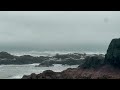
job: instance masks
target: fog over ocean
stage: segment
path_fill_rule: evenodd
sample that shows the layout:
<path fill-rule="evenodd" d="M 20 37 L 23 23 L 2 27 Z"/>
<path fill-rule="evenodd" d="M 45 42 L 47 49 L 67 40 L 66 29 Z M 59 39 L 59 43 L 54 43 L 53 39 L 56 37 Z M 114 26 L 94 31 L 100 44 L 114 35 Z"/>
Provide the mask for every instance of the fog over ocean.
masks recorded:
<path fill-rule="evenodd" d="M 19 52 L 30 51 L 76 51 L 84 52 L 82 51 L 91 52 L 99 52 L 106 51 L 110 41 L 114 38 L 119 38 L 120 34 L 120 29 L 119 31 L 120 25 L 119 26 L 120 20 L 120 12 L 118 11 L 1 11 L 0 14 L 0 51 L 15 51 Z"/>
<path fill-rule="evenodd" d="M 107 49 L 110 42 L 113 38 L 119 38 L 120 36 L 120 11 L 0 11 L 0 52 L 2 51 L 7 52 L 13 55 L 21 56 L 22 55 L 43 56 L 52 56 L 58 53 L 59 54 L 77 53 L 96 54 L 106 54 Z M 28 74 L 35 73 L 39 73 L 45 70 L 61 71 L 66 69 L 70 67 L 76 67 L 79 65 L 72 66 L 68 66 L 56 65 L 49 67 L 35 67 L 36 64 L 28 64 L 24 65 L 0 65 L 0 79 L 6 78 L 4 79 L 21 78 L 23 75 Z M 1 61 L 5 59 L 5 58 L 0 59 Z"/>

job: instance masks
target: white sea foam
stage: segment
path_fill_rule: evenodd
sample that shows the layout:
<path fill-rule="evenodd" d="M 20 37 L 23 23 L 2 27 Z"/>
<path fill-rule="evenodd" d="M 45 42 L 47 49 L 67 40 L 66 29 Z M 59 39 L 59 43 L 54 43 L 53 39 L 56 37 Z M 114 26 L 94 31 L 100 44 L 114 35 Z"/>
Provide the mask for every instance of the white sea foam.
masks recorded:
<path fill-rule="evenodd" d="M 7 78 L 10 79 L 18 79 L 22 78 L 23 75 L 16 75 L 18 76 L 14 76 Z"/>
<path fill-rule="evenodd" d="M 33 51 L 23 52 L 19 52 L 15 51 L 13 52 L 9 52 L 12 54 L 18 56 L 25 55 L 38 56 L 54 56 L 56 54 L 67 54 L 74 53 L 78 53 L 85 54 L 83 53 L 90 54 L 104 54 L 107 52 L 100 52 L 94 51 L 96 52 L 84 51 Z"/>
<path fill-rule="evenodd" d="M 56 72 L 60 72 L 68 68 L 75 68 L 79 66 L 77 65 L 72 65 L 70 66 L 68 65 L 54 64 L 54 66 L 48 67 L 35 67 L 36 64 L 27 64 L 25 65 L 0 65 L 0 79 L 18 79 L 22 78 L 23 75 L 30 75 L 32 73 L 36 73 L 37 74 L 41 73 L 46 70 L 52 70 Z"/>

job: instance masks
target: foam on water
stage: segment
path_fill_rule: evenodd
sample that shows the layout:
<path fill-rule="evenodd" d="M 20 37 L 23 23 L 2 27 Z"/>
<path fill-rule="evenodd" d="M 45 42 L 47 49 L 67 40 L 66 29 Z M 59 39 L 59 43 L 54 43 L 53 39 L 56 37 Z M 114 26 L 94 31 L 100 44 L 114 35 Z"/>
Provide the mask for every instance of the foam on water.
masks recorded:
<path fill-rule="evenodd" d="M 36 73 L 37 74 L 41 73 L 46 70 L 52 70 L 56 72 L 59 72 L 64 70 L 68 68 L 74 68 L 78 67 L 78 65 L 74 65 L 70 66 L 68 65 L 54 64 L 54 66 L 48 67 L 36 67 L 34 66 L 38 64 L 36 63 L 31 65 L 30 64 L 26 65 L 0 65 L 3 67 L 0 67 L 0 79 L 18 79 L 22 78 L 23 75 L 30 75 L 32 73 Z"/>
<path fill-rule="evenodd" d="M 32 73 L 37 73 L 35 74 L 41 73 L 46 70 L 52 70 L 58 72 L 62 71 L 68 68 L 75 68 L 79 66 L 77 65 L 71 65 L 73 66 L 66 65 L 54 64 L 54 66 L 48 67 L 35 67 L 35 65 L 39 65 L 39 63 L 33 63 L 35 64 L 31 64 L 17 65 L 0 65 L 0 79 L 14 79 L 12 78 L 16 79 L 20 78 L 24 75 L 30 75 Z M 52 56 L 58 53 L 58 54 L 62 54 L 75 53 L 82 53 L 84 52 L 71 51 L 43 51 L 41 52 L 37 51 L 31 51 L 27 52 L 8 52 L 14 55 L 21 56 L 21 55 L 25 55 L 40 56 Z M 105 54 L 105 52 L 85 52 L 87 54 Z"/>
<path fill-rule="evenodd" d="M 18 76 L 13 76 L 6 79 L 18 79 L 22 78 L 23 75 L 16 75 Z"/>
<path fill-rule="evenodd" d="M 58 53 L 59 54 L 63 54 L 74 53 L 78 53 L 85 54 L 83 53 L 90 54 L 103 54 L 107 53 L 103 51 L 103 52 L 94 51 L 96 52 L 87 51 L 30 51 L 24 52 L 26 51 L 22 52 L 19 52 L 15 51 L 13 52 L 8 52 L 11 53 L 13 55 L 19 56 L 24 55 L 39 56 L 53 56 Z"/>

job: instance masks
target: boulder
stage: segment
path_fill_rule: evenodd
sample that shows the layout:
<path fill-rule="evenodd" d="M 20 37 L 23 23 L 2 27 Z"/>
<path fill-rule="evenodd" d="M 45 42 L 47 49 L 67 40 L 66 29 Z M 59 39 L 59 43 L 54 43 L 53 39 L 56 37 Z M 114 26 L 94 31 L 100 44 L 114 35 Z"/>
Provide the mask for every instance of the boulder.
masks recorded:
<path fill-rule="evenodd" d="M 119 67 L 120 69 L 120 38 L 118 39 L 113 39 L 110 44 L 108 48 L 107 52 L 105 56 L 105 64 L 109 64 L 115 67 Z"/>
<path fill-rule="evenodd" d="M 104 66 L 104 56 L 100 55 L 96 55 L 94 56 L 87 56 L 85 59 L 85 60 L 83 64 L 78 66 L 78 68 L 97 68 L 102 66 L 103 64 Z"/>

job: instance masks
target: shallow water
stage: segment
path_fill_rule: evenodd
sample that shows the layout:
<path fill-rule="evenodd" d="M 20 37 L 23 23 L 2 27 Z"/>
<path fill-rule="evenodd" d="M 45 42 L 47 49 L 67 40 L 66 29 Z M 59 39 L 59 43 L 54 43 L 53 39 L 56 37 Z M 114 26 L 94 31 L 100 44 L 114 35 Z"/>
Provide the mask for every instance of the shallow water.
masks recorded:
<path fill-rule="evenodd" d="M 40 64 L 38 63 L 34 64 L 30 64 L 22 65 L 0 65 L 0 79 L 18 79 L 22 78 L 23 75 L 28 75 L 32 73 L 36 73 L 37 74 L 43 72 L 45 70 L 52 70 L 58 72 L 62 71 L 68 68 L 75 68 L 79 66 L 77 65 L 73 65 L 71 66 L 58 64 L 54 64 L 54 66 L 48 67 L 36 67 L 34 66 Z"/>

